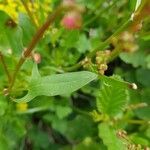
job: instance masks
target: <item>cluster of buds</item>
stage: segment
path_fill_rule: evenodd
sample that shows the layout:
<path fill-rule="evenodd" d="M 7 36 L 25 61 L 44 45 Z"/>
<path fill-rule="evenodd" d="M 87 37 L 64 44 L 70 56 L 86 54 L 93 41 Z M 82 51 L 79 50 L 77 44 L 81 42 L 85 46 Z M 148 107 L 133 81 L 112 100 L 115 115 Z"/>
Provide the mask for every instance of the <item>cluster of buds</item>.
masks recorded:
<path fill-rule="evenodd" d="M 96 54 L 96 62 L 98 70 L 99 73 L 103 75 L 108 68 L 107 63 L 108 58 L 110 57 L 111 51 L 110 50 L 106 50 L 104 51 L 98 51 Z"/>
<path fill-rule="evenodd" d="M 87 57 L 85 57 L 85 59 L 81 61 L 81 66 L 82 64 L 83 68 L 87 69 L 91 67 L 92 63 L 91 59 Z"/>
<path fill-rule="evenodd" d="M 117 133 L 117 137 L 124 139 L 128 138 L 127 137 L 127 132 L 124 130 L 119 130 Z"/>
<path fill-rule="evenodd" d="M 137 50 L 138 49 L 138 45 L 135 43 L 135 39 L 133 33 L 131 33 L 127 31 L 123 32 L 120 36 L 118 41 L 122 47 L 122 49 L 126 52 L 133 52 Z"/>
<path fill-rule="evenodd" d="M 90 115 L 95 122 L 106 121 L 108 121 L 110 119 L 108 115 L 106 114 L 101 114 L 95 110 L 94 109 L 91 113 L 90 111 Z"/>
<path fill-rule="evenodd" d="M 82 25 L 82 18 L 81 14 L 84 10 L 83 7 L 79 6 L 75 3 L 75 0 L 64 0 L 63 2 L 63 6 L 67 8 L 69 10 L 64 16 L 61 22 L 61 25 L 66 29 L 71 30 L 80 29 Z"/>
<path fill-rule="evenodd" d="M 128 144 L 127 147 L 128 150 L 142 150 L 142 147 L 139 143 L 138 145 L 134 144 Z"/>

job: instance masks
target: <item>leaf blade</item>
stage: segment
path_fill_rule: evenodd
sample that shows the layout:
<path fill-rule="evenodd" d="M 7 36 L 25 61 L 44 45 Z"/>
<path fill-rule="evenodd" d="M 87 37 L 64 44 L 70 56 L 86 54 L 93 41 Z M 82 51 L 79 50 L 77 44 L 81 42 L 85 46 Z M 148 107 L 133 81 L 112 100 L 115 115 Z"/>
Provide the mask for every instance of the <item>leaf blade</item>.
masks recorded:
<path fill-rule="evenodd" d="M 79 89 L 87 84 L 93 80 L 96 79 L 97 75 L 91 72 L 85 71 L 76 72 L 60 74 L 52 75 L 50 76 L 40 77 L 34 65 L 33 72 L 29 86 L 28 90 L 28 94 L 23 97 L 19 99 L 14 99 L 15 102 L 28 102 L 32 99 L 36 97 L 41 95 L 50 96 L 62 95 L 67 93 L 71 93 Z M 36 78 L 33 78 L 34 77 Z"/>

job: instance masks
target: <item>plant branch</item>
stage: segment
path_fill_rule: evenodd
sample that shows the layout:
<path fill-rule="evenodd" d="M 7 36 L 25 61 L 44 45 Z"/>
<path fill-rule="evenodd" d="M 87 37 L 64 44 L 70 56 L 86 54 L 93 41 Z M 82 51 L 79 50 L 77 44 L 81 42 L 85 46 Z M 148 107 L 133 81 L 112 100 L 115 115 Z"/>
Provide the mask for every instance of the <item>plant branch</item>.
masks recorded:
<path fill-rule="evenodd" d="M 43 35 L 48 28 L 54 21 L 64 9 L 64 7 L 63 6 L 59 6 L 53 13 L 52 15 L 49 15 L 45 23 L 38 29 L 36 33 L 32 39 L 32 40 L 27 48 L 23 53 L 23 54 L 20 59 L 17 65 L 16 66 L 14 73 L 12 77 L 12 78 L 8 91 L 10 92 L 14 84 L 18 73 L 21 67 L 25 61 L 27 57 L 29 57 L 32 51 L 35 47 L 36 45 L 43 36 Z"/>
<path fill-rule="evenodd" d="M 11 77 L 6 64 L 2 53 L 0 51 L 0 59 L 2 63 L 4 70 L 7 76 L 9 83 L 11 81 Z"/>
<path fill-rule="evenodd" d="M 129 31 L 134 33 L 135 32 L 133 28 L 143 20 L 149 13 L 150 8 L 150 4 L 149 0 L 145 0 L 141 2 L 143 3 L 139 6 L 139 9 L 135 12 L 134 13 L 133 19 L 132 17 L 131 17 L 120 26 L 114 33 L 103 42 L 101 43 L 86 56 L 89 58 L 90 58 L 94 57 L 96 52 L 100 50 L 103 50 L 109 45 L 113 38 L 119 36 L 121 32 L 122 33 L 126 28 Z M 118 48 L 116 49 L 112 52 L 109 61 L 108 59 L 108 63 L 112 61 L 120 54 L 121 50 L 121 49 L 119 50 Z M 65 72 L 67 70 L 72 71 L 72 70 L 80 68 L 82 66 L 81 64 L 82 60 L 76 64 L 75 65 L 70 67 L 64 68 Z"/>

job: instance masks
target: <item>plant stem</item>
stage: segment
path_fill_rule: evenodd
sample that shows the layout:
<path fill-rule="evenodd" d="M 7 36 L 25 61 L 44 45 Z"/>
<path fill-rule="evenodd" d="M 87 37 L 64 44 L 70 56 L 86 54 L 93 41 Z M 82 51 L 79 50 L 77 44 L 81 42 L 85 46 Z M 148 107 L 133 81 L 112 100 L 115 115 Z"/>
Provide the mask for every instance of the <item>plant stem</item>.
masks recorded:
<path fill-rule="evenodd" d="M 27 4 L 24 0 L 21 0 L 22 3 L 27 13 L 30 18 L 30 19 L 35 26 L 37 29 L 38 27 L 38 26 L 31 11 L 30 10 Z"/>
<path fill-rule="evenodd" d="M 130 19 L 124 23 L 123 24 L 119 29 L 108 38 L 94 49 L 95 50 L 91 50 L 93 51 L 86 56 L 89 57 L 89 58 L 94 56 L 96 52 L 100 50 L 104 50 L 111 41 L 113 37 L 114 38 L 116 36 L 117 36 L 129 26 L 132 22 Z M 79 62 L 73 66 L 65 68 L 63 69 L 66 71 L 71 71 L 75 69 L 77 69 L 81 67 L 81 62 L 83 61 L 81 61 Z M 115 59 L 116 55 L 115 55 L 111 61 L 114 59 Z M 112 55 L 113 55 L 117 52 L 113 52 Z M 111 56 L 110 57 L 111 59 Z"/>
<path fill-rule="evenodd" d="M 111 54 L 107 61 L 107 65 L 110 61 L 111 62 L 122 52 L 122 48 L 119 46 L 117 46 L 111 53 Z"/>
<path fill-rule="evenodd" d="M 141 124 L 141 125 L 145 124 L 149 124 L 149 122 L 144 120 L 127 120 L 128 123 L 135 124 Z"/>
<path fill-rule="evenodd" d="M 2 53 L 0 51 L 0 59 L 2 63 L 4 70 L 7 76 L 9 83 L 11 81 L 11 77 L 6 64 Z"/>
<path fill-rule="evenodd" d="M 121 27 L 117 29 L 116 32 L 115 32 L 102 43 L 97 46 L 91 53 L 89 53 L 88 57 L 93 57 L 97 51 L 102 50 L 104 50 L 106 48 L 113 38 L 117 36 L 127 28 L 129 27 L 129 26 L 132 22 L 132 20 L 128 19 L 127 21 L 120 26 Z"/>
<path fill-rule="evenodd" d="M 148 0 L 144 0 L 143 2 L 142 0 L 142 4 L 138 7 L 140 8 L 134 13 L 136 14 L 133 18 L 133 20 L 131 17 L 120 26 L 114 33 L 103 42 L 101 43 L 86 56 L 90 58 L 91 58 L 96 55 L 94 54 L 98 51 L 104 50 L 109 44 L 114 37 L 116 37 L 126 29 L 130 32 L 134 32 L 135 31 L 131 29 L 137 24 L 141 22 L 148 14 L 149 13 L 145 12 L 145 8 L 147 11 L 150 7 L 150 2 Z M 115 51 L 113 51 L 110 57 L 110 60 L 108 60 L 108 63 L 113 60 L 120 54 L 121 50 L 122 49 L 118 50 L 120 49 L 115 49 Z M 81 60 L 78 64 L 74 64 L 76 65 L 63 69 L 66 70 L 67 70 L 71 71 L 75 69 L 77 69 L 81 67 L 81 62 L 82 62 Z"/>
<path fill-rule="evenodd" d="M 64 7 L 63 6 L 59 6 L 53 13 L 52 15 L 49 15 L 46 21 L 38 30 L 32 39 L 32 40 L 27 48 L 23 53 L 23 54 L 20 59 L 17 65 L 16 66 L 14 73 L 12 77 L 12 78 L 8 91 L 10 92 L 14 84 L 18 73 L 21 67 L 25 61 L 27 57 L 29 57 L 32 51 L 35 47 L 36 45 L 43 36 L 43 35 L 48 28 L 54 21 L 64 9 Z"/>

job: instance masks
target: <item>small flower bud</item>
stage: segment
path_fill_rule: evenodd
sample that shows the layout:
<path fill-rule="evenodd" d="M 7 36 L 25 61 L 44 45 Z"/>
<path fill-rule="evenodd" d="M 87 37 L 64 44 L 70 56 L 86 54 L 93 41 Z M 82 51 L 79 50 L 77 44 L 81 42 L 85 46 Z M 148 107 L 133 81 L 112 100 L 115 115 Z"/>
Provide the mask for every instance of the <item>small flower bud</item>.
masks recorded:
<path fill-rule="evenodd" d="M 75 0 L 63 0 L 63 6 L 69 7 L 75 5 Z"/>
<path fill-rule="evenodd" d="M 81 13 L 75 12 L 77 11 L 73 11 L 71 12 L 70 12 L 64 16 L 64 17 L 61 22 L 61 25 L 65 27 L 66 29 L 71 30 L 76 29 L 80 29 L 82 24 L 82 18 L 80 14 Z"/>
<path fill-rule="evenodd" d="M 106 71 L 108 68 L 109 67 L 105 64 L 101 64 L 99 67 L 100 70 L 102 70 Z"/>
<path fill-rule="evenodd" d="M 127 132 L 124 130 L 120 130 L 117 132 L 117 136 L 120 138 L 126 138 L 127 136 Z"/>
<path fill-rule="evenodd" d="M 21 112 L 23 112 L 27 110 L 28 108 L 28 104 L 26 103 L 18 103 L 16 106 L 18 111 Z"/>
<path fill-rule="evenodd" d="M 131 83 L 130 85 L 130 89 L 131 88 L 135 90 L 137 90 L 138 87 L 137 86 L 135 83 Z"/>
<path fill-rule="evenodd" d="M 41 63 L 41 55 L 38 53 L 34 53 L 33 56 L 34 62 L 38 64 Z"/>
<path fill-rule="evenodd" d="M 9 94 L 9 92 L 7 88 L 3 89 L 3 92 L 4 96 L 8 96 Z"/>
<path fill-rule="evenodd" d="M 131 32 L 126 31 L 122 33 L 120 37 L 120 40 L 124 42 L 134 42 L 134 38 L 133 34 L 129 33 Z"/>

